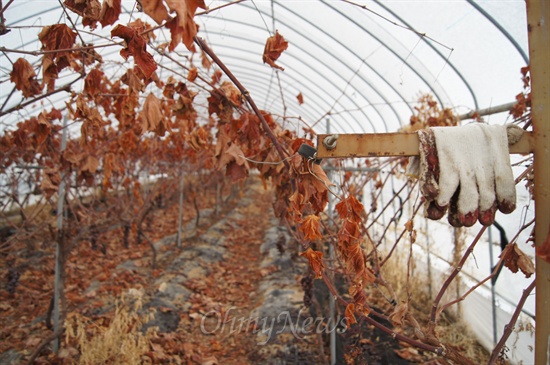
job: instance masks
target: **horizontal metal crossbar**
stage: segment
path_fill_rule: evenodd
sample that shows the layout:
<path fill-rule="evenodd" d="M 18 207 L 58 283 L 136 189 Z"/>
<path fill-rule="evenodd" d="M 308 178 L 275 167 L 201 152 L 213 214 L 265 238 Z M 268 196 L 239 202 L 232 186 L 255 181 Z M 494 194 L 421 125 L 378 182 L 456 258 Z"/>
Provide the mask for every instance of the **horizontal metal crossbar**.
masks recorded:
<path fill-rule="evenodd" d="M 414 156 L 419 154 L 419 142 L 417 133 L 373 133 L 371 134 L 320 134 L 317 138 L 317 158 L 343 158 L 366 157 L 403 156 Z M 532 145 L 533 137 L 531 132 L 525 132 L 519 141 L 509 147 L 510 154 L 528 154 L 532 152 Z M 335 147 L 332 149 L 328 149 L 323 142 L 328 137 Z"/>

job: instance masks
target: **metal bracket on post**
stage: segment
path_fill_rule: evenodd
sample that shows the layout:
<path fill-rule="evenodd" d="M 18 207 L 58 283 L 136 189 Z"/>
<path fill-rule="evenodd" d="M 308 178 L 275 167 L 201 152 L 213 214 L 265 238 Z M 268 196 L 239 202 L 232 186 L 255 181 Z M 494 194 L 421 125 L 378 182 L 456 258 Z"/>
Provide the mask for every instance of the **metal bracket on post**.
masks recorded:
<path fill-rule="evenodd" d="M 317 143 L 318 149 L 316 155 L 317 158 L 340 158 L 400 156 L 414 156 L 419 154 L 419 142 L 417 133 L 373 133 L 371 134 L 320 134 L 317 138 Z M 531 132 L 525 132 L 516 143 L 509 146 L 510 153 L 515 154 L 527 154 L 533 152 L 533 137 Z"/>

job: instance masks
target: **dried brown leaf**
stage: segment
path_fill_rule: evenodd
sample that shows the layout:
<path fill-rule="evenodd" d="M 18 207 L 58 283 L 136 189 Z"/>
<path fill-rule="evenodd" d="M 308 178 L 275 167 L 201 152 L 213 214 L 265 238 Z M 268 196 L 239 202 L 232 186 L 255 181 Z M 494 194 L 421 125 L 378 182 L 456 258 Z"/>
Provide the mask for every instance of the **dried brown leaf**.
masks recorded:
<path fill-rule="evenodd" d="M 305 104 L 304 103 L 304 99 L 302 93 L 300 92 L 297 96 L 297 100 L 299 105 Z"/>
<path fill-rule="evenodd" d="M 99 20 L 103 27 L 114 24 L 119 18 L 121 11 L 121 0 L 103 0 L 103 3 L 101 9 Z"/>
<path fill-rule="evenodd" d="M 141 0 L 142 10 L 148 15 L 158 24 L 162 24 L 166 20 L 170 18 L 167 10 L 162 0 Z"/>
<path fill-rule="evenodd" d="M 275 62 L 280 56 L 288 47 L 288 42 L 276 31 L 275 35 L 268 38 L 265 45 L 264 49 L 263 58 L 263 62 L 268 64 L 273 68 L 279 69 L 284 71 L 284 68 L 276 64 Z"/>
<path fill-rule="evenodd" d="M 322 276 L 322 270 L 324 269 L 324 265 L 322 261 L 323 252 L 315 251 L 310 248 L 307 249 L 307 250 L 301 253 L 300 252 L 300 256 L 305 257 L 308 261 L 315 274 L 316 279 L 317 278 L 321 278 Z"/>
<path fill-rule="evenodd" d="M 395 307 L 393 312 L 390 315 L 390 319 L 392 322 L 394 326 L 402 326 L 404 323 L 404 319 L 408 311 L 408 303 L 406 302 L 401 302 L 400 304 Z"/>
<path fill-rule="evenodd" d="M 31 64 L 27 60 L 23 58 L 19 58 L 13 65 L 12 73 L 11 71 L 10 75 L 10 79 L 15 85 L 16 89 L 22 91 L 24 97 L 26 98 L 41 94 L 41 89 L 40 85 L 36 79 L 36 74 Z"/>
<path fill-rule="evenodd" d="M 97 171 L 99 165 L 99 161 L 98 158 L 92 155 L 88 155 L 84 160 L 83 164 L 80 170 L 83 172 L 85 172 L 93 174 Z"/>
<path fill-rule="evenodd" d="M 220 88 L 223 93 L 230 102 L 235 106 L 241 106 L 242 104 L 241 92 L 236 88 L 232 82 L 228 81 L 224 81 L 220 86 Z"/>
<path fill-rule="evenodd" d="M 346 324 L 349 328 L 350 325 L 357 323 L 357 321 L 354 313 L 355 311 L 355 305 L 352 303 L 350 303 L 346 306 L 345 313 Z"/>
<path fill-rule="evenodd" d="M 189 0 L 185 1 L 175 0 L 165 0 L 171 12 L 175 12 L 177 15 L 165 23 L 166 27 L 170 30 L 172 38 L 168 49 L 172 52 L 180 42 L 186 46 L 188 50 L 194 52 L 195 50 L 193 42 L 199 28 L 193 19 L 197 8 L 207 9 L 204 0 Z M 159 17 L 165 16 L 162 11 L 158 10 L 159 6 L 155 7 L 159 13 Z M 158 24 L 162 23 L 157 21 Z"/>
<path fill-rule="evenodd" d="M 514 273 L 517 273 L 520 269 L 524 274 L 528 278 L 535 273 L 535 267 L 532 261 L 525 253 L 520 250 L 516 243 L 509 245 L 504 249 L 500 257 L 504 257 L 504 265 L 508 268 Z"/>
<path fill-rule="evenodd" d="M 157 65 L 152 55 L 146 51 L 147 47 L 145 39 L 141 36 L 137 30 L 120 24 L 111 31 L 111 37 L 119 37 L 124 39 L 126 43 L 126 47 L 119 52 L 124 59 L 128 59 L 129 56 L 133 56 L 137 67 L 139 67 L 145 76 L 149 78 L 155 72 Z"/>
<path fill-rule="evenodd" d="M 194 67 L 190 69 L 187 76 L 187 80 L 191 82 L 194 82 L 198 75 L 198 69 L 195 67 Z"/>
<path fill-rule="evenodd" d="M 323 237 L 320 231 L 320 217 L 312 214 L 305 217 L 299 229 L 304 233 L 304 238 L 313 241 L 320 239 Z"/>
<path fill-rule="evenodd" d="M 156 131 L 162 123 L 163 119 L 163 115 L 161 109 L 160 100 L 151 92 L 147 97 L 144 103 L 143 108 L 139 116 L 142 123 L 142 132 L 149 131 Z"/>
<path fill-rule="evenodd" d="M 65 0 L 64 5 L 69 9 L 82 17 L 82 24 L 85 26 L 89 26 L 93 29 L 96 28 L 97 22 L 100 18 L 102 7 L 99 0 L 88 0 L 84 1 L 80 0 Z"/>

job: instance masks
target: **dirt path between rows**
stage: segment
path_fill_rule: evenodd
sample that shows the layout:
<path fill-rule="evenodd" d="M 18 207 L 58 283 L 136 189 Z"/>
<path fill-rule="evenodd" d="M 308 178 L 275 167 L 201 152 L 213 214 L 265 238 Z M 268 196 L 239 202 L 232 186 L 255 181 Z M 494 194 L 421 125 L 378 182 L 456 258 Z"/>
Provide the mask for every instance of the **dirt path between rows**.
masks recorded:
<path fill-rule="evenodd" d="M 172 308 L 180 313 L 180 322 L 174 332 L 161 336 L 172 341 L 180 341 L 184 358 L 198 364 L 304 364 L 319 363 L 318 354 L 317 334 L 297 334 L 296 330 L 303 307 L 303 292 L 299 283 L 305 268 L 305 262 L 296 258 L 296 247 L 290 247 L 289 236 L 272 215 L 271 194 L 263 190 L 261 183 L 248 184 L 234 209 L 201 235 L 187 241 L 183 250 L 167 267 L 163 275 L 156 279 L 154 287 L 158 289 L 152 300 L 157 308 Z M 153 324 L 164 330 L 163 326 L 169 325 L 170 311 L 165 309 L 167 320 L 157 317 Z"/>
<path fill-rule="evenodd" d="M 154 307 L 154 318 L 144 325 L 142 332 L 151 327 L 158 327 L 158 332 L 150 339 L 148 351 L 141 356 L 141 363 L 166 364 L 198 364 L 202 365 L 227 364 L 299 364 L 326 363 L 321 338 L 317 333 L 298 334 L 296 329 L 305 314 L 300 280 L 307 270 L 306 263 L 298 257 L 296 244 L 272 214 L 272 193 L 253 179 L 249 179 L 240 194 L 217 215 L 210 209 L 201 210 L 201 224 L 195 228 L 194 219 L 190 219 L 185 229 L 181 248 L 176 247 L 176 235 L 171 235 L 155 240 L 155 265 L 153 269 L 151 250 L 147 245 L 133 246 L 122 250 L 117 242 L 107 246 L 107 254 L 102 254 L 81 245 L 73 254 L 67 266 L 71 274 L 67 287 L 69 312 L 81 316 L 89 323 L 87 329 L 96 333 L 98 326 L 108 327 L 112 321 L 116 301 L 122 298 L 138 298 L 143 304 L 143 313 Z M 10 317 L 10 327 L 18 330 L 4 333 L 4 354 L 0 353 L 0 364 L 22 364 L 36 346 L 49 333 L 44 324 L 44 304 L 26 312 L 34 319 Z M 14 315 L 25 308 L 16 306 L 18 297 L 32 295 L 39 292 L 38 284 L 50 288 L 49 278 L 43 276 L 51 260 L 49 253 L 40 265 L 36 264 L 33 273 L 41 277 L 45 284 L 36 283 L 29 292 L 32 280 L 22 281 L 15 295 L 5 302 L 6 315 Z M 74 341 L 63 342 L 57 357 L 48 345 L 37 359 L 36 364 L 68 364 L 79 358 L 80 350 Z M 154 227 L 174 223 L 175 209 L 159 213 L 149 237 L 156 237 Z M 41 303 L 47 300 L 48 289 L 40 293 Z"/>

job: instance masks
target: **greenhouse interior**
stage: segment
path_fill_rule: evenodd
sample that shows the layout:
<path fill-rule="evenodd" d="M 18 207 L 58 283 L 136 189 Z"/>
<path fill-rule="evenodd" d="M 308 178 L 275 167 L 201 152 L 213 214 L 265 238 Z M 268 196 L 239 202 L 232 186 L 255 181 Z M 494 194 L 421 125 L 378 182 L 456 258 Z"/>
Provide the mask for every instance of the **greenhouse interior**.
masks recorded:
<path fill-rule="evenodd" d="M 443 0 L 439 1 L 319 0 L 0 0 L 0 364 L 546 364 L 550 363 L 550 3 L 544 0 Z"/>

